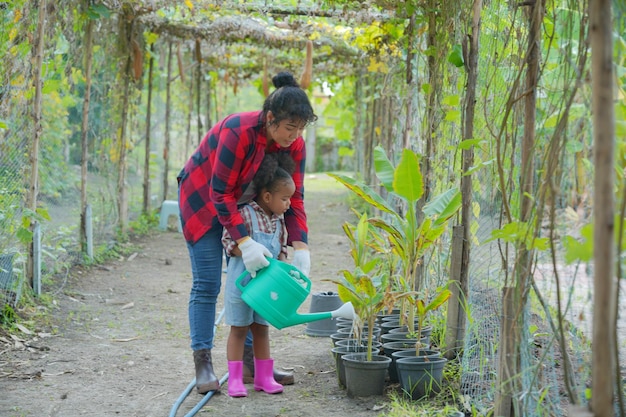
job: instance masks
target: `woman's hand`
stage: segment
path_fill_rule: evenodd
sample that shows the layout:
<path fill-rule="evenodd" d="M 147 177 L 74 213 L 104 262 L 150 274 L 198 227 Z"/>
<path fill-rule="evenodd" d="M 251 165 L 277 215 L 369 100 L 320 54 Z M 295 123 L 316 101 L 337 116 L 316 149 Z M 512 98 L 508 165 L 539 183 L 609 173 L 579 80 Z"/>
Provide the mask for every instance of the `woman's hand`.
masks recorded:
<path fill-rule="evenodd" d="M 296 249 L 294 252 L 294 258 L 291 264 L 294 266 L 306 276 L 308 277 L 310 273 L 310 268 L 311 264 L 310 259 L 310 251 L 306 248 L 301 249 Z"/>

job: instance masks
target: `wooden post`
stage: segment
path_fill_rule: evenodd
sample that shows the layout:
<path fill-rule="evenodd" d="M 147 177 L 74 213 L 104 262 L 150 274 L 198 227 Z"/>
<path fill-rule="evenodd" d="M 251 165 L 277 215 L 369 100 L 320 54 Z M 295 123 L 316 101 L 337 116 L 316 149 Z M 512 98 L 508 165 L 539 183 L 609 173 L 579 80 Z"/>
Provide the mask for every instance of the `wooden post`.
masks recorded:
<path fill-rule="evenodd" d="M 610 0 L 591 0 L 589 4 L 589 18 L 592 66 L 591 70 L 593 133 L 594 145 L 593 150 L 595 171 L 593 200 L 594 238 L 593 335 L 592 368 L 592 390 L 591 409 L 596 417 L 614 416 L 613 403 L 615 389 L 613 376 L 615 371 L 614 360 L 614 350 L 615 302 L 616 284 L 615 280 L 616 256 L 614 237 L 615 202 L 614 198 L 615 176 L 615 131 L 613 55 L 613 26 Z"/>
<path fill-rule="evenodd" d="M 463 310 L 463 306 L 466 298 L 461 296 L 461 288 L 460 284 L 463 249 L 464 226 L 458 225 L 453 227 L 451 257 L 450 280 L 449 289 L 452 294 L 448 301 L 447 316 L 447 326 L 445 340 L 445 357 L 450 360 L 455 358 L 461 350 L 463 339 L 459 338 L 460 322 L 459 317 Z"/>
<path fill-rule="evenodd" d="M 38 188 L 39 146 L 42 134 L 42 71 L 46 13 L 46 0 L 41 0 L 38 9 L 39 15 L 37 31 L 37 42 L 34 55 L 34 87 L 35 91 L 33 115 L 34 135 L 29 157 L 31 168 L 31 173 L 28 200 L 28 208 L 34 212 L 37 210 Z M 25 274 L 27 280 L 31 288 L 33 288 L 33 279 L 35 271 L 34 248 L 33 242 L 31 240 L 28 250 L 28 257 Z M 35 224 L 31 224 L 31 229 L 34 233 Z"/>
<path fill-rule="evenodd" d="M 168 200 L 168 190 L 169 184 L 168 180 L 169 172 L 169 158 L 170 136 L 171 101 L 172 65 L 173 58 L 172 43 L 170 42 L 168 46 L 167 71 L 166 84 L 166 98 L 165 121 L 164 143 L 163 156 L 164 164 L 162 201 Z"/>
<path fill-rule="evenodd" d="M 147 87 L 148 93 L 146 107 L 145 153 L 144 162 L 143 193 L 143 213 L 147 215 L 150 210 L 151 192 L 150 169 L 151 143 L 152 97 L 153 82 L 154 62 L 154 55 L 155 49 L 154 44 L 152 44 L 149 62 L 148 77 L 148 83 Z"/>
<path fill-rule="evenodd" d="M 514 385 L 513 380 L 517 366 L 517 347 L 515 341 L 516 339 L 517 317 L 515 309 L 515 297 L 516 291 L 515 287 L 504 287 L 502 291 L 502 312 L 500 332 L 500 343 L 498 351 L 499 359 L 496 392 L 496 398 L 494 408 L 494 417 L 508 417 L 513 415 L 513 405 L 512 398 L 514 390 Z"/>
<path fill-rule="evenodd" d="M 81 136 L 81 186 L 80 193 L 81 207 L 80 230 L 80 236 L 81 252 L 86 254 L 88 245 L 87 240 L 87 222 L 86 218 L 87 202 L 87 184 L 88 162 L 88 130 L 90 99 L 90 95 L 92 80 L 91 76 L 93 55 L 93 34 L 94 20 L 90 18 L 85 29 L 85 89 L 82 113 Z"/>

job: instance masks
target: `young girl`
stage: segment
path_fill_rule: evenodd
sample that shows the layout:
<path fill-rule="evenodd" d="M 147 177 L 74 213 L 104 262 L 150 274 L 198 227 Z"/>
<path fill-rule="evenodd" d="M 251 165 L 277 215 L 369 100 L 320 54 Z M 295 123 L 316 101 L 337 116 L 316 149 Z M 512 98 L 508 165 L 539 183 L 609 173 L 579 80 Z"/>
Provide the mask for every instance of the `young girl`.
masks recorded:
<path fill-rule="evenodd" d="M 273 360 L 270 355 L 268 323 L 248 306 L 241 298 L 241 292 L 235 284 L 236 279 L 246 269 L 238 246 L 225 228 L 221 241 L 230 259 L 228 265 L 225 293 L 225 305 L 226 323 L 231 326 L 227 346 L 228 372 L 228 394 L 232 397 L 244 397 L 248 395 L 243 380 L 243 366 L 244 342 L 249 328 L 253 335 L 254 369 L 254 390 L 275 394 L 283 392 L 283 386 L 275 381 L 273 374 Z M 290 200 L 295 191 L 295 184 L 292 178 L 292 174 L 295 168 L 295 162 L 287 153 L 280 152 L 266 154 L 253 180 L 256 197 L 247 204 L 243 205 L 239 210 L 250 237 L 264 246 L 275 259 L 287 260 L 287 231 L 283 215 L 290 207 Z"/>

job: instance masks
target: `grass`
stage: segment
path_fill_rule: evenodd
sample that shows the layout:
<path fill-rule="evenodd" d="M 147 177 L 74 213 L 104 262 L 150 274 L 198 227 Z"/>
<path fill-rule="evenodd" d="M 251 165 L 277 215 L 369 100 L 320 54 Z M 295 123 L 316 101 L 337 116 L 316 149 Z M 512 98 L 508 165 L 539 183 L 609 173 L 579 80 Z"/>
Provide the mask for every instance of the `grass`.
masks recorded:
<path fill-rule="evenodd" d="M 325 173 L 310 173 L 305 175 L 304 184 L 306 194 L 313 193 L 322 193 L 326 194 L 330 193 L 334 195 L 340 195 L 347 194 L 347 189 L 341 184 L 334 179 L 329 177 Z"/>

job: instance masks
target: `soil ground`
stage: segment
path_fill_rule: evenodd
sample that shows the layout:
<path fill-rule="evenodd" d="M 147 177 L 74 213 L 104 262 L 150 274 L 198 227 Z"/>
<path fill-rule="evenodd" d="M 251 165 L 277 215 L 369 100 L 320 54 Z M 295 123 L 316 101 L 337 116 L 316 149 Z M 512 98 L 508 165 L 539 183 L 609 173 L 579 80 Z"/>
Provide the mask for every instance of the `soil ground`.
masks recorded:
<path fill-rule="evenodd" d="M 169 231 L 155 234 L 132 243 L 131 253 L 107 264 L 86 269 L 76 268 L 70 271 L 66 279 L 44 288 L 53 300 L 48 307 L 31 307 L 19 315 L 28 317 L 36 310 L 45 309 L 44 320 L 25 321 L 24 332 L 16 335 L 0 334 L 0 416 L 165 416 L 194 376 L 192 355 L 189 347 L 187 305 L 191 279 L 187 250 L 182 236 L 172 227 Z M 271 331 L 272 352 L 278 368 L 294 371 L 296 382 L 280 395 L 257 394 L 250 385 L 248 398 L 230 398 L 225 392 L 215 395 L 197 415 L 318 417 L 332 415 L 337 417 L 376 416 L 384 412 L 385 396 L 350 400 L 337 382 L 330 338 L 306 336 L 306 324 Z M 335 285 L 321 279 L 337 276 L 339 270 L 352 264 L 347 252 L 348 244 L 341 228 L 343 221 L 352 218 L 345 201 L 348 192 L 336 186 L 325 187 L 329 180 L 322 176 L 312 176 L 307 179 L 307 207 L 310 231 L 312 293 L 337 290 Z M 222 376 L 226 371 L 225 349 L 228 327 L 222 324 L 218 327 L 213 354 L 217 375 Z M 181 406 L 176 416 L 186 415 L 201 397 L 193 391 Z M 308 312 L 310 296 L 299 311 Z"/>

